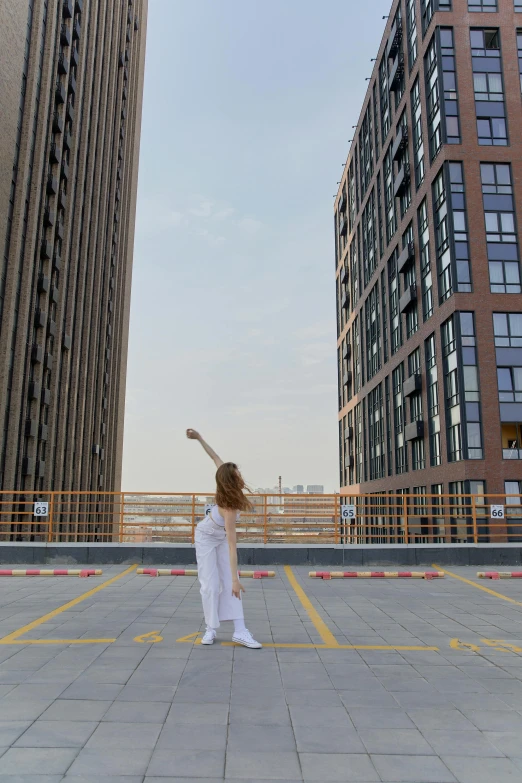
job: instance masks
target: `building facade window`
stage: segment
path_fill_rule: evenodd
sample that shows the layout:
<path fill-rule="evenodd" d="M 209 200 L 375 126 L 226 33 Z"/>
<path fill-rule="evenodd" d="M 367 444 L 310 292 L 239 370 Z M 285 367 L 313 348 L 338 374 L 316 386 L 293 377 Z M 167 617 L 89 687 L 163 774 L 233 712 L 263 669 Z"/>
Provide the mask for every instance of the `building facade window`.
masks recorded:
<path fill-rule="evenodd" d="M 466 459 L 483 459 L 483 449 L 482 438 L 480 392 L 479 383 L 474 313 L 470 312 L 460 312 L 460 337 L 462 358 L 464 397 L 464 416 L 466 424 Z"/>
<path fill-rule="evenodd" d="M 520 88 L 522 91 L 522 30 L 517 30 L 517 41 L 518 63 L 518 71 L 520 75 Z M 522 6 L 521 4 L 520 9 L 522 13 Z"/>
<path fill-rule="evenodd" d="M 357 243 L 357 237 L 354 235 L 350 247 L 350 268 L 349 277 L 350 283 L 351 305 L 353 309 L 359 301 L 359 282 L 360 278 L 359 271 L 359 257 Z"/>
<path fill-rule="evenodd" d="M 408 46 L 408 58 L 409 70 L 411 71 L 417 59 L 418 53 L 418 38 L 416 18 L 416 0 L 407 0 L 406 5 L 407 28 Z"/>
<path fill-rule="evenodd" d="M 361 182 L 361 199 L 363 199 L 372 178 L 374 161 L 373 152 L 373 137 L 372 114 L 372 103 L 370 99 L 363 118 L 361 129 L 359 136 L 360 170 Z"/>
<path fill-rule="evenodd" d="M 444 169 L 442 168 L 433 183 L 433 200 L 435 227 L 436 253 L 437 260 L 439 301 L 441 303 L 450 297 L 453 292 L 453 279 L 451 265 L 451 256 L 449 236 L 448 216 L 448 212 L 445 183 L 444 178 Z"/>
<path fill-rule="evenodd" d="M 358 393 L 362 387 L 363 382 L 362 373 L 362 355 L 359 324 L 359 317 L 357 316 L 354 320 L 352 331 L 352 342 L 353 364 L 353 380 L 354 394 Z"/>
<path fill-rule="evenodd" d="M 354 163 L 353 158 L 349 166 L 348 178 L 348 206 L 349 228 L 350 235 L 352 233 L 355 227 L 355 223 L 357 211 L 356 209 L 355 186 Z"/>
<path fill-rule="evenodd" d="M 519 70 L 521 90 L 522 90 L 522 29 L 517 29 L 517 48 L 518 56 Z M 519 9 L 522 13 L 522 4 Z"/>
<path fill-rule="evenodd" d="M 413 140 L 415 179 L 416 188 L 418 189 L 424 180 L 425 173 L 424 150 L 422 118 L 422 111 L 419 76 L 417 77 L 411 92 L 411 96 Z"/>
<path fill-rule="evenodd" d="M 412 470 L 421 470 L 426 467 L 425 458 L 424 435 L 422 434 L 414 438 L 411 443 Z M 409 401 L 410 415 L 409 419 L 410 423 L 423 422 L 422 397 L 420 390 L 409 395 Z M 421 375 L 421 363 L 420 348 L 416 348 L 408 357 L 408 369 L 409 377 Z"/>
<path fill-rule="evenodd" d="M 395 354 L 402 345 L 402 322 L 399 308 L 400 290 L 400 277 L 397 268 L 397 251 L 394 252 L 388 262 L 388 279 L 390 314 L 391 355 Z"/>
<path fill-rule="evenodd" d="M 519 256 L 511 168 L 509 164 L 496 164 L 484 163 L 480 166 L 485 221 L 491 293 L 521 293 Z"/>
<path fill-rule="evenodd" d="M 455 256 L 456 277 L 457 283 L 456 288 L 459 293 L 467 293 L 472 291 L 472 287 L 468 233 L 468 226 L 463 166 L 461 162 L 452 162 L 448 163 L 449 174 L 453 239 L 453 244 Z"/>
<path fill-rule="evenodd" d="M 502 71 L 499 29 L 471 29 L 470 33 L 477 125 L 477 129 L 479 145 L 490 146 L 506 146 L 508 142 Z"/>
<path fill-rule="evenodd" d="M 403 393 L 404 371 L 402 362 L 392 373 L 393 395 L 394 419 L 395 453 L 395 466 L 396 474 L 402 474 L 408 472 L 408 457 L 407 444 L 405 440 L 405 423 L 406 419 L 405 400 Z"/>
<path fill-rule="evenodd" d="M 521 0 L 514 0 L 514 11 L 522 13 L 522 2 L 519 1 Z"/>
<path fill-rule="evenodd" d="M 380 63 L 379 70 L 380 106 L 382 143 L 384 145 L 391 127 L 390 108 L 389 104 L 390 98 L 388 79 L 387 60 L 384 56 Z"/>
<path fill-rule="evenodd" d="M 380 314 L 379 287 L 377 283 L 370 292 L 364 305 L 366 326 L 366 355 L 367 369 L 366 378 L 367 382 L 377 374 L 381 367 L 381 347 Z"/>
<path fill-rule="evenodd" d="M 361 219 L 362 231 L 363 267 L 364 283 L 364 287 L 366 287 L 374 273 L 378 263 L 376 224 L 375 203 L 375 192 L 373 188 L 362 214 L 362 221 Z"/>
<path fill-rule="evenodd" d="M 405 312 L 406 332 L 407 340 L 419 329 L 417 299 L 415 295 Z M 417 286 L 415 272 L 415 264 L 411 263 L 407 268 L 404 274 L 404 290 L 407 291 L 408 289 L 417 291 Z M 410 223 L 402 238 L 402 245 L 403 249 L 414 244 L 414 234 L 413 223 Z"/>
<path fill-rule="evenodd" d="M 444 372 L 444 386 L 446 421 L 447 442 L 448 462 L 455 462 L 463 459 L 463 446 L 461 416 L 459 371 L 456 330 L 453 316 L 441 325 L 441 335 Z"/>
<path fill-rule="evenodd" d="M 383 339 L 382 341 L 383 345 L 383 362 L 386 363 L 389 357 L 388 336 L 388 320 L 387 309 L 388 311 L 386 276 L 386 271 L 382 270 L 380 278 L 381 284 L 381 299 L 382 305 L 381 312 Z"/>
<path fill-rule="evenodd" d="M 434 307 L 433 286 L 430 257 L 429 230 L 429 224 L 427 200 L 425 197 L 418 210 L 418 221 L 420 264 L 422 283 L 422 298 L 423 320 L 425 321 L 433 315 Z"/>
<path fill-rule="evenodd" d="M 383 218 L 382 195 L 382 180 L 380 172 L 377 173 L 377 209 L 378 223 L 379 245 L 379 254 L 382 259 L 385 250 L 384 235 Z"/>
<path fill-rule="evenodd" d="M 386 238 L 387 244 L 389 244 L 397 228 L 397 222 L 394 191 L 393 162 L 392 149 L 391 143 L 385 156 L 383 166 L 385 191 L 384 195 L 385 199 L 386 225 Z"/>
<path fill-rule="evenodd" d="M 518 348 L 522 347 L 522 313 L 493 313 L 494 337 L 496 347 L 505 347 Z"/>
<path fill-rule="evenodd" d="M 363 480 L 363 431 L 362 408 L 362 404 L 360 403 L 355 406 L 354 416 L 355 426 L 355 482 L 360 484 Z"/>
<path fill-rule="evenodd" d="M 409 150 L 409 145 L 405 142 L 397 156 L 398 173 L 396 178 L 403 177 L 403 182 L 399 192 L 400 215 L 402 220 L 410 205 L 412 197 L 411 190 Z M 399 121 L 397 128 L 398 133 L 402 132 L 406 140 L 408 136 L 408 130 L 407 111 L 404 110 Z"/>
<path fill-rule="evenodd" d="M 442 146 L 442 134 L 440 92 L 439 73 L 436 36 L 434 35 L 426 53 L 425 59 L 426 96 L 428 116 L 428 132 L 430 160 L 433 161 L 439 152 Z"/>
<path fill-rule="evenodd" d="M 444 94 L 444 109 L 446 136 L 445 141 L 449 144 L 461 144 L 457 78 L 454 45 L 453 32 L 452 28 L 440 28 L 439 32 L 440 38 L 441 63 Z"/>
<path fill-rule="evenodd" d="M 369 392 L 368 397 L 369 435 L 369 466 L 370 480 L 384 478 L 386 474 L 385 467 L 385 444 L 384 409 L 381 383 L 376 388 Z"/>
<path fill-rule="evenodd" d="M 428 420 L 429 432 L 430 458 L 430 466 L 437 466 L 441 464 L 440 418 L 439 403 L 438 376 L 438 372 L 436 360 L 436 341 L 434 332 L 425 342 L 426 379 L 427 387 Z"/>
<path fill-rule="evenodd" d="M 497 0 L 468 0 L 468 12 L 494 12 L 498 11 Z"/>

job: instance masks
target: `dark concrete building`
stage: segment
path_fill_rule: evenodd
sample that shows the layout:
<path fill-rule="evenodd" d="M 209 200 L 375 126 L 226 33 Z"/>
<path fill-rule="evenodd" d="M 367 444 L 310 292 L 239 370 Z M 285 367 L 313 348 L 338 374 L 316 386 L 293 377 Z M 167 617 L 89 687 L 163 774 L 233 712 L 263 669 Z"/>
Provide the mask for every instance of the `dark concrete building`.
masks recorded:
<path fill-rule="evenodd" d="M 148 0 L 9 0 L 0 6 L 0 489 L 26 491 L 28 499 L 45 490 L 116 490 L 120 489 L 130 294 Z"/>
<path fill-rule="evenodd" d="M 335 203 L 335 230 L 338 336 L 340 479 L 343 494 L 391 492 L 417 496 L 470 493 L 522 493 L 522 289 L 520 267 L 522 184 L 522 2 L 518 0 L 394 0 L 369 84 Z"/>

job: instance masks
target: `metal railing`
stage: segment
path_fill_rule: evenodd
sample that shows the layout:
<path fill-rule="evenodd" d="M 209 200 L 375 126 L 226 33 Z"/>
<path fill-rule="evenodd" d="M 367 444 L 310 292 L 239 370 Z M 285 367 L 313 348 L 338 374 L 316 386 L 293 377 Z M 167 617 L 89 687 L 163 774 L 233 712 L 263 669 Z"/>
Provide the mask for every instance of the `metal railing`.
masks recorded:
<path fill-rule="evenodd" d="M 240 543 L 324 545 L 389 544 L 433 544 L 522 542 L 522 497 L 517 495 L 430 495 L 389 493 L 346 496 L 334 495 L 280 495 L 257 494 L 249 496 L 254 507 L 253 513 L 242 514 L 238 523 L 238 539 Z M 140 493 L 44 492 L 36 494 L 3 491 L 0 495 L 0 541 L 69 542 L 104 542 L 144 544 L 193 543 L 196 525 L 213 501 L 212 495 L 204 493 Z"/>

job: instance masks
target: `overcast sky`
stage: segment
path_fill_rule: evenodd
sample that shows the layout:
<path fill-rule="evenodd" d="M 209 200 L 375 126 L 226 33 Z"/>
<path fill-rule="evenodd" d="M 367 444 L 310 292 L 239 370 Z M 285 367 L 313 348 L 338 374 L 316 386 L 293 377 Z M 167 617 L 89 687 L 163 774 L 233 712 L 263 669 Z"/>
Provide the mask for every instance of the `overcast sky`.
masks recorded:
<path fill-rule="evenodd" d="M 150 0 L 128 369 L 123 480 L 124 491 L 212 491 L 214 467 L 195 442 L 186 441 L 185 428 L 196 427 L 224 459 L 237 461 L 253 487 L 274 487 L 281 473 L 284 485 L 324 484 L 327 491 L 338 490 L 338 472 L 333 200 L 367 84 L 391 0 L 220 0 Z"/>

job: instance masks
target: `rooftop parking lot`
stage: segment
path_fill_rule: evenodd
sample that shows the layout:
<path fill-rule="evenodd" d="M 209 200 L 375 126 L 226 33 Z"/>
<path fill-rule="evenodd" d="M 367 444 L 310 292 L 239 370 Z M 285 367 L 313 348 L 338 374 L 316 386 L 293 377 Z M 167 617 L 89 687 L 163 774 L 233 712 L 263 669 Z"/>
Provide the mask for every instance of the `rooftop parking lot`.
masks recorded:
<path fill-rule="evenodd" d="M 476 569 L 451 568 L 442 580 L 344 579 L 327 581 L 310 579 L 307 567 L 277 568 L 275 579 L 244 579 L 246 625 L 265 646 L 260 652 L 231 645 L 231 629 L 223 625 L 213 647 L 198 644 L 203 623 L 198 581 L 193 577 L 153 577 L 137 574 L 135 567 L 110 566 L 100 576 L 0 578 L 0 778 L 15 783 L 100 783 L 156 783 L 170 781 L 338 781 L 400 783 L 522 781 L 522 580 L 479 581 Z"/>

